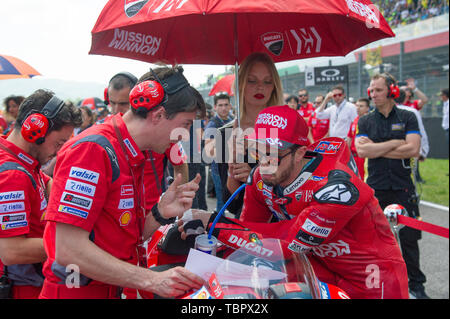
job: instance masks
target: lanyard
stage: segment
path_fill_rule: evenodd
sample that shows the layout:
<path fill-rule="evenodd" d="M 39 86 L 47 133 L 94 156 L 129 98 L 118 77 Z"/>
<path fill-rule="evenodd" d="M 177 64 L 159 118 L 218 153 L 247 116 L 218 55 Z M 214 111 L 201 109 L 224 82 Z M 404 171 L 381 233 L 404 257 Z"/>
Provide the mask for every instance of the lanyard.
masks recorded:
<path fill-rule="evenodd" d="M 136 208 L 136 215 L 138 227 L 138 232 L 139 232 L 137 249 L 139 265 L 143 267 L 147 267 L 146 258 L 146 251 L 144 245 L 144 236 L 145 214 L 145 209 L 143 203 L 143 199 L 145 191 L 143 183 L 144 167 L 144 162 L 139 165 L 141 181 L 140 184 L 134 173 L 132 166 L 131 166 L 129 157 L 124 144 L 122 135 L 117 125 L 116 119 L 114 116 L 112 119 L 114 129 L 118 139 L 122 151 L 125 156 L 127 164 L 129 168 L 133 181 L 133 186 L 135 190 Z"/>
<path fill-rule="evenodd" d="M 161 182 L 158 175 L 154 161 L 155 160 L 153 152 L 150 149 L 148 152 L 149 158 L 151 163 L 154 176 L 156 181 L 156 185 L 158 189 L 159 193 L 160 194 L 161 194 L 163 190 L 162 187 Z"/>

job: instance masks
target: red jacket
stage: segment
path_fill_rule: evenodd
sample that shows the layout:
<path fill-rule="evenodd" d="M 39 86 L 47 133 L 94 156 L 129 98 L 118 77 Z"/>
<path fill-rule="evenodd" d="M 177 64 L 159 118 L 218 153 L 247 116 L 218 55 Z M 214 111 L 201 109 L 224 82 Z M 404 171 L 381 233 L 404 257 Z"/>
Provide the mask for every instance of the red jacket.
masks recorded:
<path fill-rule="evenodd" d="M 327 138 L 310 146 L 310 151 L 317 151 L 317 156 L 310 161 L 294 181 L 284 188 L 267 186 L 261 179 L 258 167 L 253 174 L 251 184 L 246 187 L 243 210 L 239 221 L 222 218 L 217 224 L 213 234 L 225 244 L 236 248 L 245 247 L 254 250 L 259 238 L 278 238 L 285 242 L 285 251 L 303 252 L 307 253 L 315 271 L 320 280 L 338 286 L 348 293 L 351 298 L 408 298 L 408 281 L 405 263 L 385 217 L 374 195 L 374 191 L 355 174 L 355 165 L 345 141 L 339 138 Z"/>

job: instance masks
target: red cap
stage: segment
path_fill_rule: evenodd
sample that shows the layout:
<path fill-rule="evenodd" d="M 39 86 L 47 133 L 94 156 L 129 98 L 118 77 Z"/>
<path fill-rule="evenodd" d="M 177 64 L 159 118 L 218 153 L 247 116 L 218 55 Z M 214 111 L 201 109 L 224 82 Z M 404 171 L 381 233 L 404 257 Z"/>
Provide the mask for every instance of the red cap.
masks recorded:
<path fill-rule="evenodd" d="M 276 147 L 280 150 L 284 150 L 289 148 L 295 144 L 308 147 L 309 143 L 307 136 L 309 131 L 306 123 L 302 116 L 297 111 L 292 109 L 286 105 L 281 106 L 273 106 L 266 108 L 258 114 L 253 133 L 246 137 L 246 139 L 269 144 L 272 146 Z"/>

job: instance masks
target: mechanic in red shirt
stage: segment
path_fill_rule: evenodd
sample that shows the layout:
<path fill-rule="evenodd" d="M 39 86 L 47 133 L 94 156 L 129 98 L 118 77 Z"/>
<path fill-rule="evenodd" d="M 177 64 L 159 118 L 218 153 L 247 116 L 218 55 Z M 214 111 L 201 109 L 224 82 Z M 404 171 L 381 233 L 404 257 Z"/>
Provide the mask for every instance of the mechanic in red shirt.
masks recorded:
<path fill-rule="evenodd" d="M 330 118 L 330 114 L 322 112 L 319 116 L 316 111 L 315 109 L 307 123 L 309 130 L 308 135 L 308 139 L 311 144 L 327 136 L 329 130 Z M 318 109 L 322 103 L 324 99 L 324 95 L 318 95 L 315 100 L 314 104 L 316 109 Z"/>
<path fill-rule="evenodd" d="M 57 98 L 51 91 L 37 90 L 23 101 L 16 121 L 10 135 L 6 138 L 0 138 L 0 258 L 4 265 L 0 264 L 2 272 L 4 267 L 7 276 L 12 283 L 11 298 L 16 299 L 33 299 L 38 297 L 44 280 L 42 273 L 42 264 L 47 257 L 45 252 L 42 238 L 45 224 L 43 220 L 47 206 L 48 196 L 51 186 L 51 179 L 40 170 L 41 166 L 49 161 L 69 138 L 71 137 L 74 127 L 81 125 L 81 114 L 79 110 Z"/>
<path fill-rule="evenodd" d="M 84 131 L 73 139 L 59 152 L 55 168 L 54 182 L 46 217 L 47 223 L 44 234 L 44 243 L 48 258 L 44 265 L 45 280 L 40 298 L 120 298 L 121 287 L 146 290 L 165 297 L 179 295 L 193 288 L 200 288 L 203 283 L 202 279 L 181 267 L 158 273 L 146 268 L 144 242 L 160 225 L 173 222 L 174 218 L 190 208 L 199 182 L 199 176 L 189 183 L 181 185 L 181 175 L 178 176 L 151 211 L 145 209 L 145 188 L 143 183 L 145 159 L 144 151 L 149 150 L 162 154 L 170 145 L 178 140 L 170 135 L 175 128 L 183 128 L 188 130 L 199 111 L 205 113 L 204 99 L 187 81 L 183 75 L 181 67 L 162 67 L 151 71 L 151 81 L 145 81 L 135 86 L 130 94 L 131 109 L 122 116 L 117 114 L 103 124 L 94 126 Z"/>
<path fill-rule="evenodd" d="M 259 158 L 260 164 L 253 173 L 246 187 L 243 211 L 239 220 L 221 217 L 212 233 L 224 244 L 236 248 L 244 247 L 256 253 L 265 251 L 258 248 L 254 238 L 278 238 L 284 242 L 284 250 L 307 253 L 318 278 L 322 281 L 336 285 L 348 293 L 351 298 L 408 298 L 408 286 L 406 268 L 397 243 L 371 188 L 367 185 L 355 174 L 356 168 L 345 141 L 339 138 L 326 138 L 308 147 L 306 122 L 296 113 L 286 106 L 277 106 L 264 109 L 258 116 L 255 127 L 255 132 L 262 134 L 260 130 L 265 131 L 266 136 L 250 135 L 248 139 L 257 141 L 258 147 L 250 152 Z M 201 219 L 208 229 L 216 215 L 195 210 L 192 218 Z M 278 135 L 275 139 L 270 131 L 278 127 Z M 275 146 L 278 150 L 278 154 L 274 151 Z"/>
<path fill-rule="evenodd" d="M 297 110 L 298 112 L 304 119 L 307 123 L 314 110 L 314 108 L 313 104 L 309 102 L 309 94 L 307 90 L 305 89 L 300 89 L 298 92 L 299 104 Z"/>
<path fill-rule="evenodd" d="M 356 148 L 355 144 L 355 140 L 357 132 L 358 122 L 359 118 L 369 113 L 370 107 L 370 100 L 366 98 L 361 98 L 355 103 L 357 110 L 358 115 L 352 123 L 349 130 L 347 138 L 347 143 L 353 156 L 357 166 L 360 177 L 364 182 L 365 179 L 365 158 L 359 157 Z"/>

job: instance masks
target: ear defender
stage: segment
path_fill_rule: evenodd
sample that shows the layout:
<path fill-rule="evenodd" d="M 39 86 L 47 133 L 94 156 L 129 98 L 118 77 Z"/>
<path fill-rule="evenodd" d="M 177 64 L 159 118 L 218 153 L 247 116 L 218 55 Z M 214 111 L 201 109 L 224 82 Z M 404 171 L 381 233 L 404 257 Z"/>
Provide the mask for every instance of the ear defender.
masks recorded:
<path fill-rule="evenodd" d="M 107 107 L 110 104 L 108 92 L 108 88 L 107 86 L 104 90 L 104 103 Z"/>
<path fill-rule="evenodd" d="M 395 99 L 399 98 L 400 94 L 400 90 L 398 86 L 396 84 L 392 83 L 389 88 L 389 90 L 388 97 L 391 98 Z"/>
<path fill-rule="evenodd" d="M 367 93 L 369 101 L 370 100 L 372 100 L 371 96 L 371 92 L 370 88 L 367 88 Z"/>
<path fill-rule="evenodd" d="M 163 102 L 165 94 L 164 90 L 162 86 L 159 82 L 151 80 L 147 80 L 149 81 L 144 81 L 135 86 L 131 91 L 129 97 L 131 107 L 135 109 L 138 114 L 146 115 L 151 109 L 159 105 Z"/>
<path fill-rule="evenodd" d="M 38 145 L 42 144 L 45 140 L 45 137 L 48 131 L 52 126 L 51 120 L 57 116 L 57 115 L 65 105 L 64 101 L 61 100 L 54 95 L 46 104 L 40 112 L 36 112 L 35 110 L 30 111 L 30 113 L 23 122 L 21 128 L 21 135 L 27 142 L 34 143 Z"/>
<path fill-rule="evenodd" d="M 34 113 L 26 118 L 22 125 L 21 132 L 22 136 L 26 141 L 31 143 L 35 143 L 39 145 L 45 141 L 45 136 L 48 130 L 49 126 L 49 122 L 47 118 L 43 115 L 39 113 Z"/>

